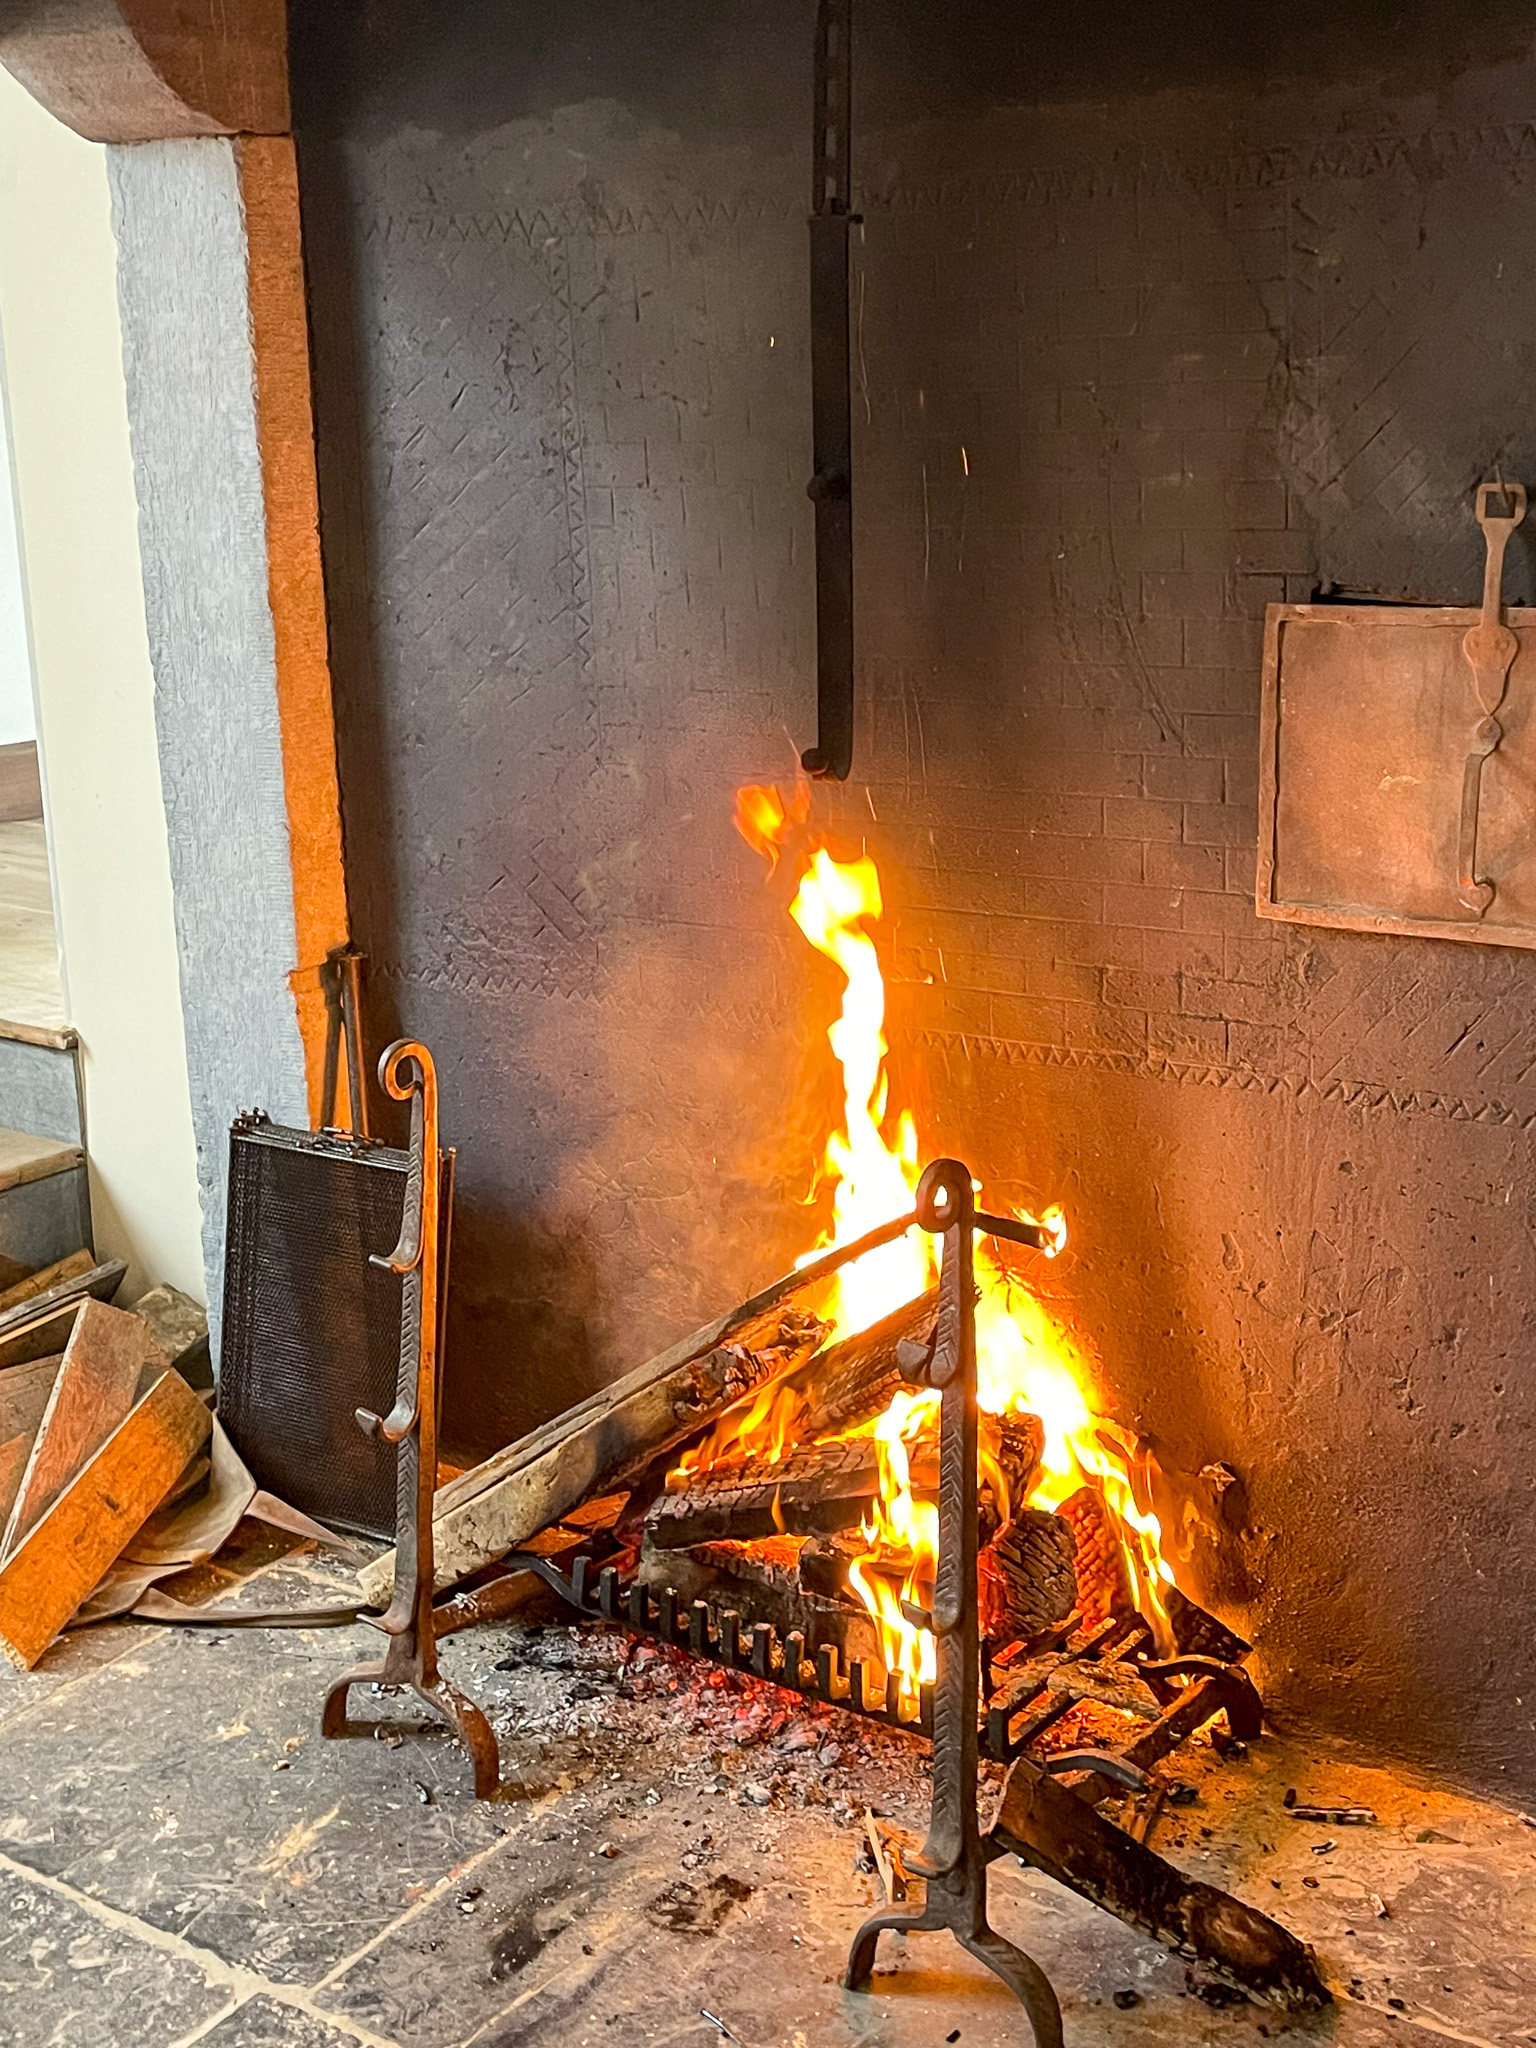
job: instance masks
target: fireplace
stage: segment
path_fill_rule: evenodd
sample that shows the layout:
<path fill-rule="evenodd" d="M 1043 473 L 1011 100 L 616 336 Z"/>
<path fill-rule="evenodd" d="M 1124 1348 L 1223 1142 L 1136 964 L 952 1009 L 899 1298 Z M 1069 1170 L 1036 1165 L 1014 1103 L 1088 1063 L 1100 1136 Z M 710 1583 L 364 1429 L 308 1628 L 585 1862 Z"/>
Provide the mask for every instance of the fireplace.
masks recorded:
<path fill-rule="evenodd" d="M 1070 1242 L 1063 1212 L 993 1213 L 963 1161 L 922 1156 L 915 1118 L 892 1098 L 876 931 L 883 904 L 871 857 L 840 858 L 814 826 L 810 789 L 802 783 L 739 791 L 737 827 L 796 887 L 788 913 L 813 948 L 836 964 L 843 994 L 827 1038 L 841 1088 L 820 1184 L 823 1239 L 786 1277 L 723 1320 L 701 1374 L 670 1387 L 661 1372 L 633 1386 L 624 1423 L 601 1403 L 582 1406 L 439 1495 L 433 1529 L 469 1520 L 449 1542 L 448 1579 L 476 1581 L 434 1610 L 437 1634 L 518 1611 L 531 1575 L 581 1616 L 925 1743 L 931 1757 L 927 1837 L 909 1861 L 926 1886 L 922 1908 L 875 1915 L 853 1940 L 846 1983 L 867 1989 L 880 1933 L 947 1929 L 1020 1998 L 1039 2048 L 1060 2048 L 1061 2013 L 1046 1973 L 988 1922 L 987 1867 L 1014 1854 L 1193 1960 L 1235 1993 L 1299 2010 L 1329 1999 L 1311 1951 L 1265 1914 L 1163 1862 L 1145 1839 L 1175 1784 L 1149 1774 L 1193 1735 L 1238 1755 L 1263 1732 L 1263 1706 L 1244 1661 L 1251 1646 L 1178 1587 L 1151 1494 L 1152 1453 L 1102 1411 L 1089 1365 L 1017 1261 L 1054 1261 Z M 396 1610 L 425 1619 L 436 1555 L 413 1518 L 394 1561 Z M 426 1413 L 431 1388 L 401 1398 Z"/>
<path fill-rule="evenodd" d="M 1185 1596 L 1254 1648 L 1239 1659 L 1278 1725 L 1355 1737 L 1503 1796 L 1533 1796 L 1531 1647 L 1516 1630 L 1533 1556 L 1523 1492 L 1534 1440 L 1523 1309 L 1536 1282 L 1527 1160 L 1536 1096 L 1525 960 L 1503 949 L 1263 923 L 1253 911 L 1263 610 L 1328 594 L 1445 600 L 1477 590 L 1476 481 L 1534 475 L 1518 351 L 1485 340 L 1530 330 L 1536 275 L 1518 252 L 1533 62 L 1509 9 L 1311 15 L 1204 6 L 1170 22 L 1124 6 L 1063 25 L 987 0 L 946 12 L 875 0 L 856 15 L 851 357 L 858 691 L 852 779 L 815 790 L 815 828 L 840 863 L 876 862 L 891 1104 L 915 1117 L 912 1162 L 964 1160 L 990 1214 L 1066 1212 L 1066 1252 L 1002 1254 L 1091 1371 L 1093 1429 Z M 417 1035 L 440 1057 L 444 1127 L 462 1148 L 442 1442 L 457 1465 L 489 1457 L 794 1265 L 832 1220 L 806 1209 L 843 1096 L 825 1041 L 841 982 L 785 915 L 804 864 L 786 853 L 768 889 L 731 827 L 731 792 L 784 780 L 816 727 L 805 177 L 813 5 L 420 10 L 387 0 L 365 11 L 295 8 L 294 74 L 315 351 L 322 504 L 352 918 L 370 962 L 376 1040 Z M 813 1597 L 846 1612 L 839 1670 L 875 1654 L 865 1605 L 800 1589 L 800 1569 L 694 1575 L 652 1541 L 619 1578 L 796 1629 Z M 1531 597 L 1525 537 L 1511 544 L 1507 597 Z M 789 1540 L 836 1559 L 846 1529 Z"/>

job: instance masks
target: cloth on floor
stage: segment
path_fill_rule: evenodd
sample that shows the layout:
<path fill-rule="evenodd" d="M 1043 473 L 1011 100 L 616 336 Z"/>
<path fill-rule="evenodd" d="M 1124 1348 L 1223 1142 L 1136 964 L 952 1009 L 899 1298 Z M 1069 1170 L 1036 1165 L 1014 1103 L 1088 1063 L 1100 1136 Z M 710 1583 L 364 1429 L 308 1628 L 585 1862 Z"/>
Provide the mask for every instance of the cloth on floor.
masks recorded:
<path fill-rule="evenodd" d="M 357 1546 L 259 1487 L 215 1415 L 206 1459 L 193 1465 L 170 1501 L 152 1515 L 68 1625 L 73 1628 L 136 1612 L 159 1581 L 213 1558 L 246 1516 L 326 1546 L 352 1552 Z"/>

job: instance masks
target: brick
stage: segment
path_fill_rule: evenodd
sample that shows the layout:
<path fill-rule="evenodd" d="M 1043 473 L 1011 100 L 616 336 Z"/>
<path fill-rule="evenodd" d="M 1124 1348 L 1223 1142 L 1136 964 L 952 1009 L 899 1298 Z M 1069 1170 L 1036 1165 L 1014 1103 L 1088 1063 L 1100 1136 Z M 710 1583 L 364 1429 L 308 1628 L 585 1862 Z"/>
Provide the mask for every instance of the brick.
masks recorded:
<path fill-rule="evenodd" d="M 1253 810 L 1248 806 L 1186 804 L 1183 808 L 1183 835 L 1186 843 L 1222 846 L 1251 846 L 1255 843 L 1257 827 Z"/>
<path fill-rule="evenodd" d="M 1223 950 L 1224 941 L 1221 937 L 1209 938 L 1189 932 L 1147 932 L 1144 941 L 1144 962 L 1147 969 L 1156 973 L 1189 974 L 1217 979 L 1224 971 Z"/>
<path fill-rule="evenodd" d="M 1184 623 L 1184 653 L 1186 664 L 1196 668 L 1250 669 L 1256 675 L 1262 656 L 1263 629 L 1261 620 L 1222 620 L 1190 619 Z"/>
<path fill-rule="evenodd" d="M 1035 1044 L 1059 1045 L 1065 1042 L 1064 1003 L 1009 995 L 994 995 L 991 1000 L 991 1035 L 997 1038 Z"/>
<path fill-rule="evenodd" d="M 1141 516 L 1149 525 L 1182 527 L 1225 527 L 1221 488 L 1218 481 L 1185 474 L 1144 479 L 1141 486 Z"/>
<path fill-rule="evenodd" d="M 985 993 L 954 988 L 941 983 L 928 985 L 908 986 L 904 991 L 903 1003 L 908 1013 L 909 1028 L 962 1032 L 984 1037 L 990 1034 L 990 1008 L 993 998 Z"/>
<path fill-rule="evenodd" d="M 1108 968 L 1139 968 L 1143 965 L 1145 933 L 1138 927 L 1097 926 L 1068 928 L 1061 942 L 1061 951 L 1065 958 L 1081 965 Z"/>
<path fill-rule="evenodd" d="M 943 987 L 989 994 L 1023 994 L 1026 988 L 1025 969 L 1022 961 L 975 953 L 952 953 L 942 948 L 925 949 L 920 956 L 923 971 L 917 978 Z"/>
<path fill-rule="evenodd" d="M 1225 888 L 1230 892 L 1251 898 L 1255 893 L 1257 874 L 1257 850 L 1255 846 L 1225 848 L 1224 873 Z"/>
<path fill-rule="evenodd" d="M 1245 534 L 1235 541 L 1234 565 L 1245 571 L 1287 576 L 1299 574 L 1315 581 L 1318 572 L 1316 543 L 1309 531 L 1288 528 L 1285 532 L 1267 532 L 1263 534 Z"/>
<path fill-rule="evenodd" d="M 1097 797 L 1079 796 L 1059 796 L 1031 792 L 1021 794 L 1018 807 L 1018 821 L 1028 828 L 1046 834 L 1091 837 L 1099 835 L 1103 828 L 1103 800 Z"/>
<path fill-rule="evenodd" d="M 1225 979 L 1233 981 L 1262 982 L 1285 973 L 1290 928 L 1256 921 L 1253 933 L 1229 935 L 1223 939 L 1221 973 Z"/>
<path fill-rule="evenodd" d="M 1305 1001 L 1305 993 L 1298 984 L 1272 980 L 1264 983 L 1224 980 L 1214 989 L 1215 1012 L 1229 1022 L 1242 1022 L 1270 1026 L 1283 1025 L 1294 1020 Z"/>
<path fill-rule="evenodd" d="M 1225 496 L 1231 480 L 1245 474 L 1250 464 L 1250 436 L 1246 428 L 1236 428 L 1228 423 L 1219 426 L 1188 427 L 1181 440 L 1185 472 L 1202 481 L 1217 485 L 1221 494 L 1223 527 L 1231 526 Z"/>
<path fill-rule="evenodd" d="M 1175 1059 L 1208 1060 L 1224 1063 L 1228 1056 L 1228 1026 L 1224 1021 L 1155 1015 L 1148 1019 L 1148 1049 L 1160 1051 Z"/>
<path fill-rule="evenodd" d="M 1226 758 L 1235 755 L 1250 759 L 1257 755 L 1258 721 L 1257 716 L 1237 714 L 1190 714 L 1184 720 L 1185 743 L 1190 752 L 1198 756 Z"/>
<path fill-rule="evenodd" d="M 1255 811 L 1257 806 L 1259 774 L 1258 745 L 1256 736 L 1252 752 L 1228 755 L 1224 764 L 1224 779 L 1223 800 L 1226 804 L 1243 806 Z"/>
<path fill-rule="evenodd" d="M 1122 575 L 1145 572 L 1177 572 L 1183 568 L 1183 539 L 1176 530 L 1156 529 L 1137 525 L 1126 528 L 1117 525 L 1114 537 L 1114 560 Z"/>
<path fill-rule="evenodd" d="M 1224 800 L 1225 782 L 1224 764 L 1219 761 L 1172 753 L 1165 755 L 1147 755 L 1143 769 L 1143 789 L 1146 797 L 1203 803 L 1218 803 Z"/>
<path fill-rule="evenodd" d="M 1029 880 L 1025 882 L 1024 894 L 1026 914 L 1056 920 L 1096 923 L 1104 916 L 1104 886 L 1094 882 Z"/>
<path fill-rule="evenodd" d="M 1140 786 L 1140 754 L 1098 754 L 1074 753 L 1040 761 L 1031 776 L 1032 786 L 1050 788 L 1071 795 L 1133 796 Z"/>
<path fill-rule="evenodd" d="M 1144 848 L 1139 841 L 1103 838 L 1091 841 L 1063 841 L 1059 843 L 1067 850 L 1067 866 L 1064 872 L 1079 878 L 1110 882 L 1134 883 L 1143 880 Z"/>
<path fill-rule="evenodd" d="M 1142 662 L 1152 669 L 1171 669 L 1181 665 L 1183 658 L 1183 631 L 1182 618 L 1177 616 L 1143 617 L 1128 622 L 1127 629 Z"/>
<path fill-rule="evenodd" d="M 1226 887 L 1224 852 L 1221 847 L 1154 844 L 1145 849 L 1144 878 L 1148 884 L 1159 887 L 1186 887 L 1211 890 Z"/>
<path fill-rule="evenodd" d="M 1164 841 L 1175 842 L 1182 836 L 1183 806 L 1172 802 L 1161 802 L 1144 799 L 1125 800 L 1106 798 L 1104 809 L 1104 829 L 1106 836 L 1143 842 Z"/>
<path fill-rule="evenodd" d="M 1251 900 L 1224 893 L 1220 895 L 1201 891 L 1185 890 L 1181 907 L 1181 930 L 1222 935 L 1249 932 L 1259 921 Z"/>
<path fill-rule="evenodd" d="M 1106 885 L 1104 891 L 1104 916 L 1110 922 L 1153 929 L 1176 929 L 1180 928 L 1182 890 L 1142 886 Z"/>
<path fill-rule="evenodd" d="M 1141 607 L 1148 617 L 1222 617 L 1226 610 L 1224 577 L 1216 573 L 1196 573 L 1181 569 L 1175 573 L 1143 573 L 1141 580 Z"/>
<path fill-rule="evenodd" d="M 1031 995 L 1077 1001 L 1099 1001 L 1105 969 L 1057 958 L 1028 956 L 1024 963 L 1026 989 Z"/>
<path fill-rule="evenodd" d="M 1287 581 L 1281 573 L 1256 573 L 1239 564 L 1235 565 L 1233 610 L 1241 616 L 1256 616 L 1266 611 L 1269 605 L 1286 603 Z"/>
<path fill-rule="evenodd" d="M 1112 1007 L 1176 1013 L 1180 1007 L 1180 984 L 1177 976 L 1155 974 L 1144 971 L 1112 969 L 1106 972 L 1104 979 L 1103 1001 Z"/>
<path fill-rule="evenodd" d="M 1258 690 L 1258 671 L 1181 668 L 1162 672 L 1158 676 L 1159 694 L 1167 710 L 1175 714 L 1206 713 L 1217 715 L 1229 713 L 1235 708 L 1246 708 L 1256 701 Z"/>
<path fill-rule="evenodd" d="M 1087 1050 L 1111 1050 L 1138 1057 L 1144 1054 L 1147 1040 L 1147 1020 L 1144 1014 L 1136 1011 L 1113 1011 L 1095 1007 L 1068 1004 L 1064 1006 L 1064 1041 L 1070 1047 Z"/>
<path fill-rule="evenodd" d="M 1227 1026 L 1228 1056 L 1232 1065 L 1246 1067 L 1263 1074 L 1279 1075 L 1304 1071 L 1307 1063 L 1305 1052 L 1295 1033 L 1269 1026 L 1263 1026 L 1234 1021 Z"/>

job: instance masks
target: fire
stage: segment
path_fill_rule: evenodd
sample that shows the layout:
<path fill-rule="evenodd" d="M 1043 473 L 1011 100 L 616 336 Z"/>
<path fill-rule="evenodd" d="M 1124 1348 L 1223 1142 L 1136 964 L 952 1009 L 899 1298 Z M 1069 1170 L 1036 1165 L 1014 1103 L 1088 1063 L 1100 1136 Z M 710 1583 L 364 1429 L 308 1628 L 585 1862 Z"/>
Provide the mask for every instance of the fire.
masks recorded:
<path fill-rule="evenodd" d="M 885 990 L 876 950 L 866 926 L 881 919 L 883 907 L 877 870 L 868 856 L 847 864 L 838 863 L 823 846 L 815 852 L 789 912 L 809 942 L 838 966 L 846 981 L 840 1011 L 826 1035 L 844 1076 L 844 1125 L 827 1138 L 824 1169 L 833 1189 L 833 1229 L 807 1260 L 829 1246 L 847 1243 L 909 1209 L 920 1170 L 914 1119 L 904 1112 L 897 1120 L 889 1144 L 884 1134 L 889 1092 L 885 1066 Z M 929 1287 L 935 1271 L 931 1237 L 915 1228 L 904 1237 L 859 1259 L 839 1273 L 828 1312 L 840 1336 L 853 1335 Z"/>
<path fill-rule="evenodd" d="M 903 1612 L 902 1603 L 923 1608 L 929 1605 L 938 1553 L 938 1513 L 935 1505 L 914 1499 L 907 1442 L 935 1426 L 940 1397 L 935 1391 L 898 1391 L 874 1427 L 881 1490 L 862 1532 L 871 1549 L 849 1567 L 849 1580 L 879 1625 L 886 1670 L 898 1674 L 904 1692 L 910 1694 L 936 1676 L 933 1634 Z M 901 1574 L 900 1592 L 880 1566 L 893 1562 Z"/>
<path fill-rule="evenodd" d="M 822 1176 L 831 1189 L 832 1226 L 801 1264 L 900 1215 L 911 1206 L 920 1170 L 918 1135 L 910 1113 L 890 1114 L 884 980 L 871 930 L 884 914 L 879 874 L 868 854 L 842 863 L 822 844 L 807 859 L 789 914 L 810 943 L 838 967 L 844 982 L 839 1014 L 826 1035 L 843 1077 L 843 1120 L 826 1142 Z M 1046 1431 L 1041 1473 L 1028 1504 L 1053 1511 L 1086 1485 L 1100 1494 L 1118 1529 L 1139 1611 L 1169 1647 L 1161 1587 L 1173 1581 L 1161 1552 L 1158 1518 L 1138 1503 L 1132 1482 L 1133 1446 L 1092 1411 L 1087 1394 L 1092 1377 L 1068 1335 L 982 1241 L 976 1252 L 978 1404 L 987 1413 L 1022 1411 L 1038 1416 Z M 913 1492 L 910 1445 L 937 1428 L 938 1395 L 902 1389 L 874 1425 L 880 1491 L 862 1530 L 867 1549 L 850 1570 L 849 1579 L 878 1625 L 886 1667 L 910 1694 L 934 1675 L 933 1637 L 908 1611 L 928 1607 L 937 1557 L 938 1510 Z M 917 1228 L 842 1269 L 824 1309 L 839 1337 L 855 1334 L 924 1292 L 937 1277 L 936 1242 Z M 777 1460 L 793 1439 L 798 1401 L 766 1391 L 724 1432 L 717 1430 L 690 1465 L 745 1454 Z M 790 835 L 809 822 L 809 788 L 799 783 L 787 799 L 774 787 L 747 787 L 738 794 L 735 820 L 745 839 L 775 865 Z M 1052 1257 L 1066 1245 L 1066 1219 L 1055 1207 L 1038 1219 L 1052 1234 Z"/>

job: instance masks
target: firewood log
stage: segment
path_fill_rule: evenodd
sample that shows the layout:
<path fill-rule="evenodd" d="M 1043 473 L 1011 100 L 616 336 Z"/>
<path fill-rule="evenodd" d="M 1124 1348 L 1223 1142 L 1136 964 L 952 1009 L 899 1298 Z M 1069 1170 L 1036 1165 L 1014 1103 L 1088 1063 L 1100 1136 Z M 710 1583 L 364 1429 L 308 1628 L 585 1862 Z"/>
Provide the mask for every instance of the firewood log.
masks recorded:
<path fill-rule="evenodd" d="M 979 1422 L 982 1542 L 989 1542 L 1003 1523 L 1022 1510 L 1039 1478 L 1045 1435 L 1044 1426 L 1039 1417 L 1025 1413 L 993 1414 L 982 1412 Z"/>
<path fill-rule="evenodd" d="M 434 1503 L 435 1586 L 443 1590 L 517 1547 L 591 1496 L 610 1491 L 645 1468 L 661 1452 L 686 1441 L 746 1393 L 806 1362 L 826 1335 L 826 1324 L 782 1299 L 787 1280 L 494 1455 L 439 1490 Z M 387 1599 L 394 1572 L 393 1549 L 358 1573 L 365 1601 L 380 1605 Z"/>
<path fill-rule="evenodd" d="M 1194 1655 L 1212 1658 L 1224 1663 L 1238 1663 L 1253 1647 L 1224 1623 L 1181 1593 L 1176 1586 L 1164 1586 L 1162 1596 L 1177 1650 L 1180 1655 Z"/>
<path fill-rule="evenodd" d="M 1073 1613 L 1079 1599 L 1075 1563 L 1077 1544 L 1072 1525 L 1059 1515 L 1037 1509 L 1021 1508 L 977 1558 L 982 1632 L 994 1644 L 1031 1641 Z"/>
<path fill-rule="evenodd" d="M 776 1462 L 751 1462 L 715 1468 L 669 1486 L 650 1509 L 645 1521 L 646 1546 L 655 1551 L 691 1548 L 700 1543 L 725 1540 L 747 1542 L 778 1535 L 806 1536 L 825 1535 L 860 1526 L 879 1487 L 878 1453 L 873 1437 L 864 1436 L 801 1445 Z M 937 1485 L 937 1442 L 919 1442 L 907 1447 L 913 1491 L 931 1496 Z"/>
<path fill-rule="evenodd" d="M 802 1436 L 816 1439 L 854 1427 L 882 1413 L 902 1383 L 897 1366 L 897 1345 L 903 1341 L 927 1339 L 938 1311 L 936 1289 L 906 1304 L 856 1336 L 828 1347 L 796 1375 L 806 1391 L 806 1410 Z"/>
<path fill-rule="evenodd" d="M 1116 1525 L 1097 1490 L 1085 1485 L 1059 1507 L 1056 1515 L 1070 1525 L 1076 1540 L 1076 1572 L 1078 1605 L 1086 1624 L 1134 1613 L 1135 1601 L 1128 1567 Z"/>

